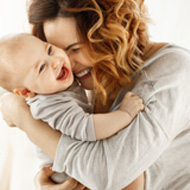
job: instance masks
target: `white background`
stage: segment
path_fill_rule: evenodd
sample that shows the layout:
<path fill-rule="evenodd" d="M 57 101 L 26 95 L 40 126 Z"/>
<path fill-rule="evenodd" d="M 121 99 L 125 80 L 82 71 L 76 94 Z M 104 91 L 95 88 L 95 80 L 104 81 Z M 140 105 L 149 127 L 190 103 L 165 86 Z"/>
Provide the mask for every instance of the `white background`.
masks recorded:
<path fill-rule="evenodd" d="M 149 13 L 154 23 L 149 26 L 151 37 L 152 35 L 152 40 L 158 41 L 173 42 L 190 49 L 190 36 L 189 38 L 190 32 L 190 0 L 144 0 L 149 9 Z M 0 0 L 0 36 L 10 33 L 17 32 L 29 32 L 29 27 L 27 22 L 26 9 L 27 0 Z"/>
<path fill-rule="evenodd" d="M 35 173 L 37 165 L 37 161 L 35 155 L 34 147 L 28 139 L 24 133 L 16 129 L 8 128 L 0 116 L 0 190 L 34 190 L 33 181 L 33 177 Z M 189 39 L 190 31 L 190 0 L 145 0 L 145 3 L 148 5 L 150 17 L 152 18 L 153 22 L 149 27 L 149 29 L 152 40 L 156 41 L 169 42 L 175 43 L 190 49 L 190 37 Z M 26 11 L 26 0 L 0 0 L 0 37 L 9 33 L 20 32 L 29 32 L 30 27 L 27 22 Z"/>
<path fill-rule="evenodd" d="M 190 1 L 188 0 L 145 0 L 145 2 L 148 6 L 150 15 L 154 23 L 153 24 L 149 26 L 149 30 L 152 37 L 152 40 L 159 41 L 176 43 L 177 44 L 187 48 L 190 49 Z"/>

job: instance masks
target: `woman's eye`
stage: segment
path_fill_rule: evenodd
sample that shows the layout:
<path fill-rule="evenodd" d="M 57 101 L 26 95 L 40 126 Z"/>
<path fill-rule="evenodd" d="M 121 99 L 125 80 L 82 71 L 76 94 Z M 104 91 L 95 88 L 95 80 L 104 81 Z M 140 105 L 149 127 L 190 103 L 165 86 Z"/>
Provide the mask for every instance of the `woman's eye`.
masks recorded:
<path fill-rule="evenodd" d="M 41 73 L 45 67 L 45 64 L 44 64 L 40 66 L 39 73 Z"/>
<path fill-rule="evenodd" d="M 70 51 L 75 52 L 76 52 L 80 50 L 80 48 L 74 48 Z"/>
<path fill-rule="evenodd" d="M 51 55 L 52 51 L 52 46 L 49 46 L 48 51 L 48 55 Z"/>

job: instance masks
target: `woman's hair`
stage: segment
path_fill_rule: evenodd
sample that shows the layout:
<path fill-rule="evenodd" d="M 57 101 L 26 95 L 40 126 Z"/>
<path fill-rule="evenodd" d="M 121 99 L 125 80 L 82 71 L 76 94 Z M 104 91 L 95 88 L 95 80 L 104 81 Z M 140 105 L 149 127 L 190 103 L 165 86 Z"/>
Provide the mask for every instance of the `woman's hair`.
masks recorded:
<path fill-rule="evenodd" d="M 86 44 L 90 55 L 96 63 L 92 71 L 92 76 L 93 76 L 96 95 L 105 105 L 108 95 L 110 99 L 114 99 L 122 87 L 131 84 L 131 78 L 136 71 L 140 69 L 143 63 L 142 57 L 144 49 L 149 39 L 147 28 L 147 22 L 148 20 L 144 3 L 144 0 L 32 0 L 32 1 L 29 7 L 28 14 L 29 22 L 33 25 L 32 34 L 33 34 L 43 40 L 46 40 L 43 30 L 43 22 L 58 17 L 75 17 L 79 36 Z"/>

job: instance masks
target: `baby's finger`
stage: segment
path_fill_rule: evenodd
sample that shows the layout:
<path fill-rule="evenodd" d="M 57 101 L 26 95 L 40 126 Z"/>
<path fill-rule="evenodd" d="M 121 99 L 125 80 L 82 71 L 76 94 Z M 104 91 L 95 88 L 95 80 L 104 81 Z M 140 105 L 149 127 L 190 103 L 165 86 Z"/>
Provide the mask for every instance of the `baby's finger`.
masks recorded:
<path fill-rule="evenodd" d="M 145 109 L 145 105 L 143 104 L 141 104 L 140 110 L 143 111 Z"/>
<path fill-rule="evenodd" d="M 52 166 L 48 166 L 50 167 L 44 167 L 41 169 L 41 173 L 42 173 L 47 176 L 49 177 L 54 173 L 56 173 L 52 170 Z"/>
<path fill-rule="evenodd" d="M 143 99 L 138 96 L 136 96 L 136 95 L 132 98 L 139 103 L 143 104 L 144 100 L 143 102 Z"/>
<path fill-rule="evenodd" d="M 131 97 L 136 95 L 132 92 L 130 91 L 126 93 L 125 97 Z"/>

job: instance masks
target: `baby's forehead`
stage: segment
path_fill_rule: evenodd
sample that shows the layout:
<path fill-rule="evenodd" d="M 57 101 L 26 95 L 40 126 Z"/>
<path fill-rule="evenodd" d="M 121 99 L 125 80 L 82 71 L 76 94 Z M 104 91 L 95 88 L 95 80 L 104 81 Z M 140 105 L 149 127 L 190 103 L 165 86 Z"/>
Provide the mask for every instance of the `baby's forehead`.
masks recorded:
<path fill-rule="evenodd" d="M 5 53 L 10 56 L 13 55 L 19 55 L 23 53 L 27 53 L 26 52 L 29 47 L 31 48 L 35 48 L 32 46 L 30 46 L 28 45 L 31 39 L 33 41 L 35 37 L 31 36 L 33 35 L 27 35 L 23 34 L 21 35 L 11 37 L 7 40 L 5 41 L 4 46 L 3 48 Z"/>
<path fill-rule="evenodd" d="M 35 37 L 29 34 L 23 33 L 19 34 L 11 35 L 8 35 L 4 37 L 0 40 L 0 44 L 4 45 L 4 47 L 12 48 L 16 48 L 15 47 L 23 45 L 23 43 L 24 43 L 31 39 L 33 40 Z"/>
<path fill-rule="evenodd" d="M 11 38 L 10 39 L 8 43 L 9 45 L 13 47 L 13 48 L 18 46 L 22 47 L 22 44 L 23 46 L 25 42 L 26 44 L 29 39 L 30 41 L 31 35 L 25 34 L 19 34 L 21 35 L 17 35 Z"/>
<path fill-rule="evenodd" d="M 22 34 L 20 35 L 9 35 L 4 37 L 0 39 L 0 59 L 2 63 L 8 63 L 14 61 L 14 59 L 22 53 L 22 49 L 26 47 L 24 44 L 27 40 L 29 36 L 29 35 Z"/>
<path fill-rule="evenodd" d="M 23 35 L 16 35 L 12 36 L 6 36 L 0 40 L 0 48 L 1 52 L 8 52 L 8 51 L 10 52 L 14 49 L 18 48 L 18 46 L 22 46 L 22 44 L 23 44 L 26 39 L 27 41 L 27 36 Z"/>

